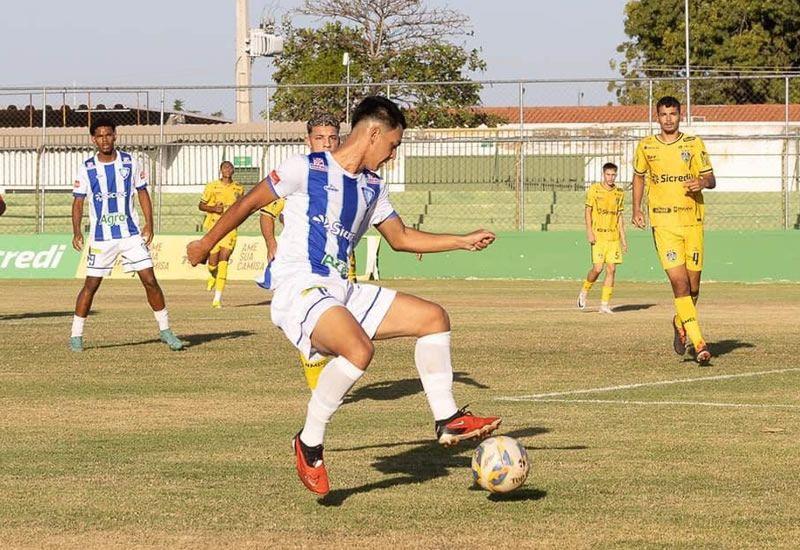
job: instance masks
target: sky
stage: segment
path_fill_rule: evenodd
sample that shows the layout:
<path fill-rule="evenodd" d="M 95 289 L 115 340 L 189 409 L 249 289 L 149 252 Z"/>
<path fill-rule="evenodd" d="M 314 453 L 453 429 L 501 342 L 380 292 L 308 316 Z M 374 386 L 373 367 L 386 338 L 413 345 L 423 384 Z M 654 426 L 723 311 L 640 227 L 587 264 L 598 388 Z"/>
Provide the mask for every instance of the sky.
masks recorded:
<path fill-rule="evenodd" d="M 0 66 L 3 76 L 0 87 L 0 104 L 27 102 L 27 95 L 2 89 L 11 87 L 134 86 L 234 85 L 234 0 L 139 0 L 132 2 L 81 0 L 14 0 L 4 3 L 0 27 Z M 617 57 L 616 47 L 625 40 L 623 25 L 625 0 L 426 0 L 431 5 L 452 7 L 469 17 L 473 36 L 462 39 L 468 47 L 480 48 L 488 70 L 472 76 L 475 80 L 593 79 L 615 77 L 608 60 Z M 524 103 L 554 105 L 604 104 L 611 99 L 603 83 L 526 83 Z M 168 91 L 166 101 L 181 97 L 189 108 L 213 111 L 216 104 L 230 117 L 233 107 L 226 107 L 228 91 Z M 250 26 L 256 26 L 262 14 L 282 14 L 301 4 L 301 0 L 249 0 Z M 482 95 L 484 105 L 517 105 L 518 85 L 487 86 Z M 253 83 L 266 83 L 270 73 L 268 59 L 256 59 L 253 65 Z M 295 26 L 313 26 L 316 21 L 301 17 L 295 18 Z M 158 92 L 149 95 L 151 107 L 158 102 Z M 133 103 L 133 94 L 115 102 Z M 79 96 L 68 101 L 86 102 Z"/>

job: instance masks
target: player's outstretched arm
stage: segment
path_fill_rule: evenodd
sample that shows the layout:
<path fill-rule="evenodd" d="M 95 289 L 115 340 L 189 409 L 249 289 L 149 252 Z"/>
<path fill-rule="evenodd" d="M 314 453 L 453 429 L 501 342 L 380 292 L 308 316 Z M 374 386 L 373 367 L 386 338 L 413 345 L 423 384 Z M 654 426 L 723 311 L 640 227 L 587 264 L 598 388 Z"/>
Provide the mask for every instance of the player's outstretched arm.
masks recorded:
<path fill-rule="evenodd" d="M 187 247 L 187 260 L 193 265 L 204 262 L 213 246 L 231 231 L 239 226 L 253 212 L 278 198 L 269 185 L 263 180 L 255 186 L 243 197 L 225 211 L 214 226 L 201 239 L 191 242 Z"/>
<path fill-rule="evenodd" d="M 388 219 L 376 226 L 378 230 L 394 250 L 407 252 L 422 253 L 440 252 L 460 249 L 472 251 L 482 250 L 490 245 L 495 239 L 494 233 L 481 229 L 465 235 L 429 233 L 405 226 L 400 217 L 395 216 Z"/>
<path fill-rule="evenodd" d="M 636 228 L 645 229 L 645 222 L 643 213 L 641 209 L 641 205 L 644 192 L 644 176 L 638 174 L 634 174 L 632 185 L 632 223 Z"/>
<path fill-rule="evenodd" d="M 72 244 L 74 249 L 80 252 L 82 249 L 84 240 L 81 228 L 80 227 L 83 215 L 83 210 L 85 198 L 83 197 L 74 197 L 72 206 L 71 217 L 73 232 Z"/>

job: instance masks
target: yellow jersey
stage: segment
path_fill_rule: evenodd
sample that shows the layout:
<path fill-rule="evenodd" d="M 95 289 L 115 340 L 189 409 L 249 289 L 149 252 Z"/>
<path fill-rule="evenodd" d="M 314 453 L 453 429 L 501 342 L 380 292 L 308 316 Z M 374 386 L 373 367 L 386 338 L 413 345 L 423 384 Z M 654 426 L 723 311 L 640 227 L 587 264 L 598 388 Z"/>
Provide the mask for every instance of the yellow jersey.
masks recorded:
<path fill-rule="evenodd" d="M 284 208 L 285 204 L 285 198 L 280 198 L 268 204 L 260 209 L 260 213 L 263 215 L 267 215 L 275 219 L 278 219 Z"/>
<path fill-rule="evenodd" d="M 662 142 L 657 135 L 649 136 L 641 140 L 637 147 L 634 160 L 634 170 L 636 174 L 645 177 L 648 196 L 648 207 L 651 227 L 673 227 L 702 225 L 704 216 L 704 204 L 702 192 L 686 192 L 683 182 L 713 172 L 704 143 L 699 137 L 686 135 L 681 133 L 676 141 L 669 143 Z"/>
<path fill-rule="evenodd" d="M 244 189 L 242 185 L 235 181 L 228 184 L 220 180 L 216 180 L 206 184 L 200 201 L 208 206 L 223 205 L 225 211 L 236 202 L 244 193 Z M 208 230 L 212 228 L 222 214 L 216 213 L 206 213 L 203 225 L 204 230 Z"/>
<path fill-rule="evenodd" d="M 619 215 L 624 211 L 624 191 L 616 185 L 609 190 L 601 183 L 593 183 L 586 192 L 585 206 L 592 208 L 592 229 L 597 240 L 615 241 L 620 239 L 619 222 Z"/>

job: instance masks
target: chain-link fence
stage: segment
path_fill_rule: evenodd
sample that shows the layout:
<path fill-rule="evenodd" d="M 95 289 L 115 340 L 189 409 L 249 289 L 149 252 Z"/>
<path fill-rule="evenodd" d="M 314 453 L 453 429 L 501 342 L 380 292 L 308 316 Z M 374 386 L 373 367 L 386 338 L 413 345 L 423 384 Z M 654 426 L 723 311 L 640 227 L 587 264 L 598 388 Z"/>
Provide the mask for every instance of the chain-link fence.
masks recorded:
<path fill-rule="evenodd" d="M 383 169 L 395 207 L 408 225 L 431 231 L 461 232 L 483 227 L 495 230 L 548 231 L 583 229 L 583 200 L 586 187 L 601 177 L 601 166 L 609 160 L 620 166 L 619 181 L 627 187 L 636 143 L 643 137 L 658 130 L 652 107 L 662 94 L 673 93 L 685 104 L 682 130 L 704 137 L 719 182 L 716 190 L 705 193 L 708 229 L 796 229 L 800 227 L 800 77 L 753 77 L 680 80 L 672 79 L 607 82 L 598 80 L 480 82 L 485 105 L 447 119 L 479 127 L 439 128 L 436 115 L 414 105 L 411 119 L 428 121 L 407 131 L 397 159 Z M 0 220 L 1 233 L 70 232 L 71 188 L 78 165 L 93 151 L 86 128 L 95 117 L 112 117 L 118 125 L 118 145 L 136 155 L 150 174 L 156 229 L 163 233 L 199 233 L 203 216 L 197 207 L 204 184 L 216 178 L 221 160 L 232 160 L 240 182 L 252 185 L 289 156 L 304 152 L 305 125 L 276 118 L 275 97 L 284 87 L 251 87 L 253 123 L 230 123 L 235 109 L 235 87 L 216 87 L 114 88 L 74 90 L 0 90 L 0 187 L 10 208 Z M 363 86 L 302 86 L 295 89 L 346 96 L 347 110 L 364 94 L 380 91 L 404 103 L 432 95 L 432 89 L 464 85 L 460 83 L 392 83 Z M 244 233 L 258 233 L 257 219 L 251 219 L 243 226 Z"/>

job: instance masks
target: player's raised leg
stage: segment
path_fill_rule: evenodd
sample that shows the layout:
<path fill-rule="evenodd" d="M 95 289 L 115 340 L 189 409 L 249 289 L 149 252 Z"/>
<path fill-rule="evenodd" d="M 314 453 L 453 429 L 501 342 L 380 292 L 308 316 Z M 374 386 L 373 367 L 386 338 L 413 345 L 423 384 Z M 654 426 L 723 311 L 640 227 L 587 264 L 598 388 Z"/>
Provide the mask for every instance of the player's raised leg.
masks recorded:
<path fill-rule="evenodd" d="M 458 409 L 453 394 L 453 376 L 450 345 L 450 323 L 448 313 L 439 305 L 412 295 L 397 293 L 374 338 L 381 339 L 408 336 L 416 336 L 415 361 L 428 402 L 434 417 L 435 434 L 439 443 L 445 446 L 457 445 L 462 440 L 486 437 L 500 425 L 501 419 L 497 417 L 477 417 L 464 408 Z"/>

